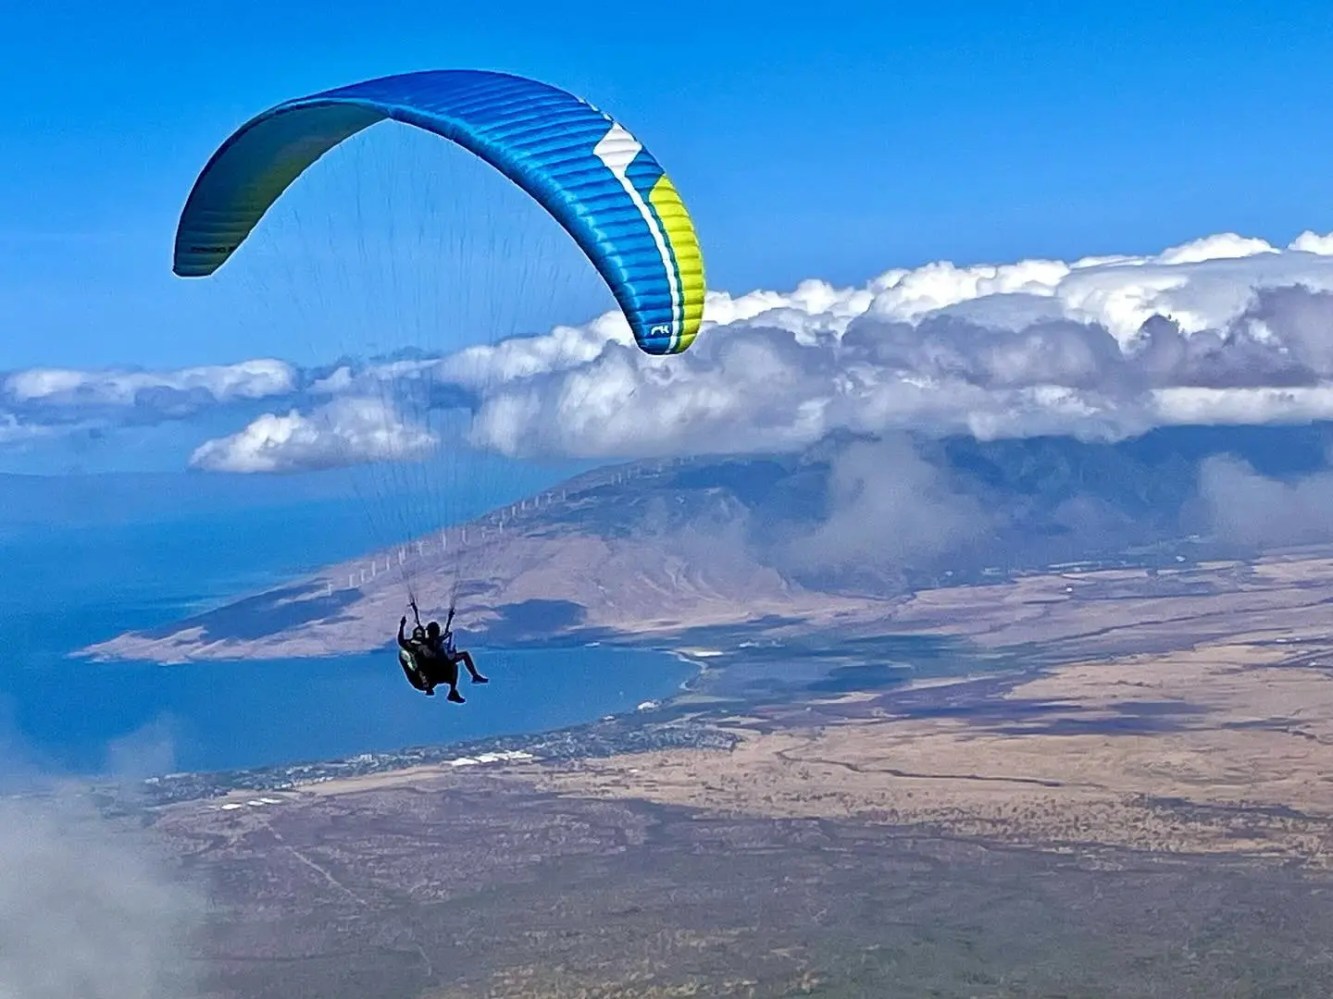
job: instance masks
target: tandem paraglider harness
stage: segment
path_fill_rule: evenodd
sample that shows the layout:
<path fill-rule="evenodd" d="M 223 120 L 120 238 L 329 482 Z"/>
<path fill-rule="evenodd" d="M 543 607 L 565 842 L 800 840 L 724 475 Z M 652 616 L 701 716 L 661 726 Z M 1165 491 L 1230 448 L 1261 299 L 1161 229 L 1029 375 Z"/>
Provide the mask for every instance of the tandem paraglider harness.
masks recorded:
<path fill-rule="evenodd" d="M 414 598 L 408 601 L 415 621 L 410 643 L 415 651 L 400 647 L 398 656 L 400 664 L 410 684 L 416 689 L 433 695 L 433 687 L 439 681 L 433 681 L 426 671 L 431 661 L 438 657 L 427 645 L 426 629 L 422 624 L 417 603 Z M 457 608 L 450 606 L 441 637 L 441 646 L 446 656 L 452 656 L 455 651 L 451 625 Z"/>

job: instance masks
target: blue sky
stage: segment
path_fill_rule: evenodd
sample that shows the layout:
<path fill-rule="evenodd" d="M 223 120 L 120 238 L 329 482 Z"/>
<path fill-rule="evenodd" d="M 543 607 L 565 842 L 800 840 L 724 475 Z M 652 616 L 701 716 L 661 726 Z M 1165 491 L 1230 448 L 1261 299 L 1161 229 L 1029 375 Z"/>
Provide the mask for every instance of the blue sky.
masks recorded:
<path fill-rule="evenodd" d="M 1285 241 L 1304 228 L 1333 229 L 1333 173 L 1328 169 L 1333 120 L 1333 11 L 1321 4 L 1285 4 L 1275 18 L 1259 3 L 1138 5 L 844 3 L 828 8 L 745 3 L 673 3 L 663 16 L 625 18 L 624 5 L 511 2 L 498 7 L 425 3 L 238 3 L 208 8 L 142 2 L 11 5 L 0 18 L 0 74 L 9 110 L 0 123 L 0 297 L 4 335 L 0 369 L 43 363 L 166 365 L 234 359 L 263 351 L 263 331 L 236 332 L 205 309 L 196 285 L 171 278 L 168 260 L 175 218 L 196 172 L 219 141 L 247 117 L 279 100 L 352 80 L 416 68 L 462 66 L 497 68 L 543 78 L 584 95 L 628 122 L 668 166 L 694 210 L 717 288 L 789 287 L 808 275 L 854 283 L 887 268 L 946 257 L 960 262 L 1153 250 L 1203 234 L 1232 229 Z"/>

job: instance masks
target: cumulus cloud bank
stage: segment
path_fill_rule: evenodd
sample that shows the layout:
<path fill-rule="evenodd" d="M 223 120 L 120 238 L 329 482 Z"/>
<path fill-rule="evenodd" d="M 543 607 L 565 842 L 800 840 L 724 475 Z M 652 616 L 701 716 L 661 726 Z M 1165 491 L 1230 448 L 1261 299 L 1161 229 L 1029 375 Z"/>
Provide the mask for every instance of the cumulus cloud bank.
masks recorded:
<path fill-rule="evenodd" d="M 611 312 L 590 322 L 437 357 L 346 363 L 320 371 L 301 371 L 274 359 L 172 372 L 35 370 L 0 376 L 0 443 L 32 439 L 42 428 L 79 423 L 181 419 L 209 407 L 233 407 L 248 427 L 196 450 L 195 466 L 235 471 L 280 471 L 413 455 L 428 443 L 419 425 L 426 410 L 462 406 L 473 410 L 472 443 L 507 454 L 626 458 L 686 453 L 795 450 L 838 430 L 877 434 L 908 430 L 991 439 L 1044 435 L 1115 440 L 1167 425 L 1292 423 L 1333 417 L 1333 236 L 1306 232 L 1285 247 L 1231 233 L 1210 236 L 1147 256 L 1124 255 L 965 266 L 944 262 L 887 271 L 860 287 L 840 288 L 812 279 L 787 292 L 710 293 L 702 338 L 684 355 L 655 359 L 636 350 L 623 316 Z M 401 416 L 366 408 L 375 397 L 399 399 Z"/>
<path fill-rule="evenodd" d="M 562 354 L 552 344 L 588 332 L 563 330 L 472 352 L 473 373 L 493 361 L 473 431 L 478 442 L 510 454 L 555 452 L 594 457 L 626 457 L 696 451 L 781 450 L 808 444 L 837 429 L 879 434 L 904 429 L 967 434 L 983 439 L 1055 434 L 1114 440 L 1164 425 L 1301 421 L 1333 417 L 1333 238 L 1306 233 L 1284 249 L 1233 234 L 1209 237 L 1147 257 L 1125 256 L 959 267 L 947 262 L 888 272 L 857 289 L 807 281 L 790 294 L 711 295 L 705 312 L 707 329 L 693 349 L 680 357 L 656 360 L 634 350 L 624 330 L 608 337 L 590 360 L 585 346 Z M 545 356 L 581 357 L 577 362 L 541 367 Z M 515 361 L 527 347 L 527 366 Z"/>

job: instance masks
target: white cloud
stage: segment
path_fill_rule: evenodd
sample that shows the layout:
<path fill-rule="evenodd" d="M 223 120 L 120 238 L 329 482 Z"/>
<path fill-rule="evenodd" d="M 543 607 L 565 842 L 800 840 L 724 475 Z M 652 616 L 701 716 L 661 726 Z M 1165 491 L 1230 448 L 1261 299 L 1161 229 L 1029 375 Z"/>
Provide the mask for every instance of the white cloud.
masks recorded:
<path fill-rule="evenodd" d="M 392 397 L 412 412 L 460 407 L 473 410 L 472 443 L 511 455 L 554 454 L 602 458 L 713 451 L 797 449 L 837 429 L 876 433 L 907 429 L 993 438 L 1047 433 L 1108 440 L 1180 423 L 1260 423 L 1333 418 L 1333 236 L 1305 232 L 1285 247 L 1231 233 L 1208 236 L 1146 256 L 1117 255 L 962 266 L 947 261 L 888 271 L 855 288 L 809 279 L 788 292 L 709 293 L 703 335 L 683 356 L 652 358 L 636 349 L 623 315 L 611 311 L 582 326 L 559 326 L 546 334 L 468 348 L 446 356 L 349 361 L 311 373 L 272 359 L 167 372 L 42 369 L 12 373 L 0 381 L 0 444 L 30 438 L 37 428 L 183 419 L 211 407 L 232 407 L 249 427 L 198 449 L 196 466 L 253 470 L 313 467 L 417 453 L 426 443 L 420 430 L 366 409 L 368 399 Z M 270 414 L 254 420 L 255 400 L 269 400 Z"/>
<path fill-rule="evenodd" d="M 1205 237 L 1146 257 L 1120 256 L 1091 257 L 1072 263 L 1033 259 L 1012 264 L 959 267 L 945 261 L 910 270 L 889 271 L 867 286 L 876 293 L 866 313 L 888 321 L 916 322 L 932 314 L 948 313 L 966 305 L 965 315 L 977 323 L 1009 328 L 1006 322 L 990 322 L 990 305 L 1002 320 L 1013 306 L 1008 296 L 1051 300 L 1044 305 L 1044 315 L 1105 327 L 1123 347 L 1134 339 L 1144 322 L 1156 315 L 1174 320 L 1186 333 L 1222 328 L 1242 312 L 1257 289 L 1301 284 L 1317 290 L 1333 290 L 1333 236 L 1321 237 L 1307 232 L 1282 251 L 1261 240 L 1226 234 Z"/>
<path fill-rule="evenodd" d="M 377 461 L 421 457 L 438 442 L 428 430 L 404 421 L 392 407 L 379 399 L 360 397 L 338 398 L 306 415 L 294 409 L 284 415 L 264 414 L 234 435 L 208 441 L 196 449 L 190 459 L 191 466 L 205 470 L 240 473 L 267 473 L 312 470 Z"/>
<path fill-rule="evenodd" d="M 309 392 L 313 395 L 335 395 L 345 393 L 351 390 L 356 383 L 356 376 L 352 369 L 349 365 L 344 364 L 339 366 L 331 373 L 314 381 L 309 387 Z"/>
<path fill-rule="evenodd" d="M 1333 255 L 1333 234 L 1318 234 L 1307 230 L 1289 245 L 1289 249 L 1323 255 Z"/>
<path fill-rule="evenodd" d="M 1316 421 L 1333 420 L 1333 384 L 1322 384 L 1317 386 L 1282 388 L 1228 388 L 1187 387 L 1162 389 L 1154 394 L 1156 423 L 1163 425 L 1251 425 L 1269 423 L 1303 423 Z"/>
<path fill-rule="evenodd" d="M 564 370 L 595 361 L 608 344 L 630 345 L 634 342 L 629 326 L 621 312 L 605 313 L 584 326 L 557 326 L 549 335 L 509 339 L 493 345 L 476 345 L 441 359 L 434 373 L 436 378 L 471 388 L 480 388 L 503 382 Z"/>
<path fill-rule="evenodd" d="M 983 438 L 1051 434 L 1114 439 L 1166 424 L 1297 421 L 1333 416 L 1333 238 L 1305 233 L 1285 249 L 1231 233 L 1208 237 L 1144 257 L 1116 256 L 961 267 L 945 262 L 886 273 L 855 289 L 808 280 L 791 293 L 709 294 L 703 335 L 690 351 L 672 358 L 652 358 L 634 349 L 617 318 L 466 352 L 481 400 L 473 430 L 475 442 L 513 455 L 554 452 L 590 457 L 623 457 L 693 451 L 780 450 L 809 443 L 837 428 L 880 433 L 903 429 L 969 433 Z M 444 361 L 446 371 L 462 365 L 457 358 Z"/>
<path fill-rule="evenodd" d="M 254 359 L 230 365 L 204 366 L 165 372 L 122 370 L 95 371 L 55 368 L 30 369 L 9 374 L 2 383 L 3 394 L 15 403 L 45 403 L 72 406 L 134 406 L 153 392 L 185 394 L 200 393 L 217 402 L 263 399 L 292 392 L 297 387 L 299 375 L 295 368 L 285 362 L 269 359 Z"/>
<path fill-rule="evenodd" d="M 1225 233 L 1206 237 L 1167 249 L 1158 255 L 1157 262 L 1167 265 L 1197 263 L 1213 260 L 1234 259 L 1279 252 L 1265 240 L 1240 236 L 1233 233 Z"/>
<path fill-rule="evenodd" d="M 918 455 L 906 437 L 896 435 L 879 442 L 854 444 L 835 455 L 830 472 L 828 510 L 821 522 L 784 546 L 778 557 L 787 568 L 802 571 L 836 570 L 848 567 L 891 567 L 931 558 L 985 533 L 990 525 L 989 515 L 976 498 L 951 489 L 940 470 Z"/>
<path fill-rule="evenodd" d="M 49 436 L 55 432 L 53 428 L 40 424 L 29 423 L 21 420 L 14 414 L 0 411 L 0 446 L 22 443 Z"/>
<path fill-rule="evenodd" d="M 1242 460 L 1227 455 L 1206 458 L 1200 469 L 1199 493 L 1207 515 L 1209 528 L 1222 540 L 1244 545 L 1269 546 L 1326 541 L 1333 537 L 1333 473 L 1321 471 L 1288 481 L 1263 476 Z"/>

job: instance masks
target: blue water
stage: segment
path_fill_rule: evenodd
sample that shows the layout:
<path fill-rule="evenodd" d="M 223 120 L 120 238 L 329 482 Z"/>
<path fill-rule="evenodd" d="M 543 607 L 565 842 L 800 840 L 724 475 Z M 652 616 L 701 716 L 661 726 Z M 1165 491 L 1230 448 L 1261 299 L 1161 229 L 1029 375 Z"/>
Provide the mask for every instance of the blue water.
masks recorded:
<path fill-rule="evenodd" d="M 257 505 L 193 511 L 188 518 L 136 520 L 132 517 L 84 526 L 5 524 L 0 510 L 0 769 L 6 777 L 40 772 L 153 774 L 181 770 L 211 770 L 315 760 L 370 751 L 548 729 L 591 720 L 672 693 L 689 674 L 688 667 L 663 654 L 599 648 L 539 652 L 474 649 L 480 669 L 492 678 L 487 686 L 462 685 L 465 706 L 423 695 L 407 686 L 392 651 L 332 659 L 193 664 L 167 667 L 143 663 L 98 664 L 68 657 L 73 650 L 131 629 L 151 627 L 370 547 L 351 502 L 329 500 L 282 507 Z M 386 622 L 386 642 L 398 622 Z"/>

